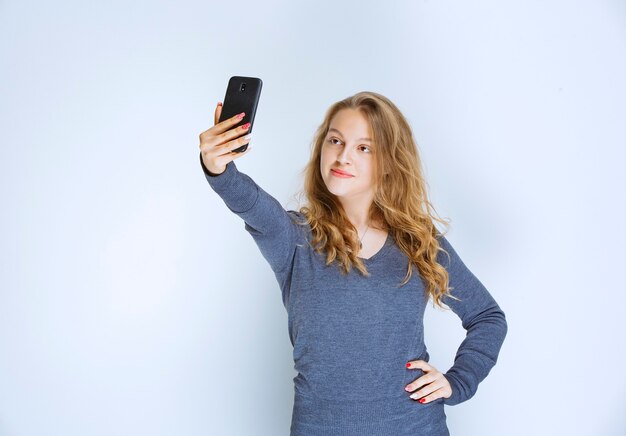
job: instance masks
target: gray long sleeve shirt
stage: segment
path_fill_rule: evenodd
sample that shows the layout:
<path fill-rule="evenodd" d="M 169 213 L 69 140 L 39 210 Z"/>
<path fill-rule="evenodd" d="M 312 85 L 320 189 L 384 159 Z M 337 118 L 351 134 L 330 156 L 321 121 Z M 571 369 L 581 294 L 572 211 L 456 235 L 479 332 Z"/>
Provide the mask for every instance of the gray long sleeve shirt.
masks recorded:
<path fill-rule="evenodd" d="M 274 273 L 281 290 L 282 301 L 287 311 L 289 336 L 293 347 L 294 368 L 298 372 L 294 380 L 294 404 L 290 436 L 415 435 L 449 435 L 443 405 L 455 405 L 470 399 L 495 364 L 507 331 L 505 315 L 489 292 L 465 265 L 445 237 L 440 236 L 440 243 L 451 256 L 439 251 L 438 260 L 447 270 L 452 293 L 459 301 L 447 297 L 443 300 L 461 320 L 466 336 L 457 351 L 453 366 L 444 374 L 452 388 L 452 397 L 422 404 L 410 398 L 404 387 L 425 373 L 418 369 L 407 369 L 405 363 L 411 360 L 430 360 L 424 338 L 423 317 L 428 300 L 423 283 L 416 268 L 409 282 L 399 287 L 408 267 L 408 258 L 396 245 L 390 233 L 383 247 L 365 262 L 371 275 L 365 278 L 355 268 L 346 276 L 334 265 L 325 266 L 325 256 L 315 252 L 311 245 L 311 231 L 300 212 L 284 208 L 231 161 L 222 174 L 213 175 L 202 165 L 208 183 L 232 212 L 239 216 Z"/>

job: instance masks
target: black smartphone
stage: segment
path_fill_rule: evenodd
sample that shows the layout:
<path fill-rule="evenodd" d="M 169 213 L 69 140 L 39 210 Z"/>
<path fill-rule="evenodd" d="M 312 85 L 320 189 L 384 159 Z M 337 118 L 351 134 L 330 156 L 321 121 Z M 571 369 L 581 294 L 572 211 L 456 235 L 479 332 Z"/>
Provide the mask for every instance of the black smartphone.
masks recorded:
<path fill-rule="evenodd" d="M 262 88 L 262 80 L 254 77 L 232 76 L 229 80 L 222 108 L 222 111 L 218 122 L 221 122 L 234 116 L 242 112 L 246 112 L 244 118 L 231 129 L 250 122 L 252 124 L 245 134 L 250 134 L 254 126 L 254 120 Z M 244 152 L 248 147 L 248 143 L 232 151 L 237 153 Z"/>

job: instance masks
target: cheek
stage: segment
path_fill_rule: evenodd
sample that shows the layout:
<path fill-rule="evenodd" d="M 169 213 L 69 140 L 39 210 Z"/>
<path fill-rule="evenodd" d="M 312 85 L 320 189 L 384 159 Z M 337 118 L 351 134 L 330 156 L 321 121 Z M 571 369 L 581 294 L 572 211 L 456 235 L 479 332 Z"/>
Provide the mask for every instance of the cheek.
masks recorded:
<path fill-rule="evenodd" d="M 320 160 L 320 164 L 323 168 L 323 166 L 327 166 L 330 160 L 331 162 L 332 158 L 328 152 L 323 149 L 321 153 Z"/>
<path fill-rule="evenodd" d="M 328 159 L 327 154 L 323 153 L 322 153 L 320 157 L 320 163 L 319 165 L 320 171 L 324 172 L 324 169 L 328 167 Z"/>
<path fill-rule="evenodd" d="M 363 171 L 364 179 L 366 179 L 368 184 L 373 184 L 374 182 L 374 169 L 370 166 L 366 166 Z"/>

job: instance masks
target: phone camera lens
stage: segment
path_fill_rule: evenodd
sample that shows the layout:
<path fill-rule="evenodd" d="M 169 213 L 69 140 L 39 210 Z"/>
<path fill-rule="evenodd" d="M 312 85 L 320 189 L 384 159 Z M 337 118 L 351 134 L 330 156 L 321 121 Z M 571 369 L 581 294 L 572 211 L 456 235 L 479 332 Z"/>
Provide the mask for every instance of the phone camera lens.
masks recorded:
<path fill-rule="evenodd" d="M 242 92 L 245 91 L 246 85 L 246 83 L 242 83 L 240 89 Z"/>

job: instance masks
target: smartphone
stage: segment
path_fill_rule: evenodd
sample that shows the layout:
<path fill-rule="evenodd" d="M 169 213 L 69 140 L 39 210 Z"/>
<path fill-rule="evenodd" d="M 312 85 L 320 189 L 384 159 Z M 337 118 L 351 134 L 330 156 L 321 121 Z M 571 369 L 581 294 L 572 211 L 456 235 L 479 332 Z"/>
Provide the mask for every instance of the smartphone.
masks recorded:
<path fill-rule="evenodd" d="M 232 129 L 250 122 L 252 124 L 245 134 L 250 134 L 254 126 L 254 120 L 262 88 L 262 80 L 254 77 L 234 76 L 229 80 L 222 108 L 222 111 L 218 122 L 221 122 L 234 116 L 242 112 L 246 112 L 244 118 L 237 124 L 230 129 Z M 231 151 L 239 153 L 244 152 L 248 147 L 248 143 Z"/>

